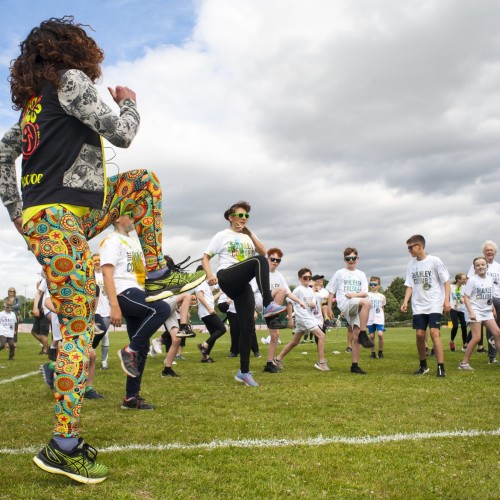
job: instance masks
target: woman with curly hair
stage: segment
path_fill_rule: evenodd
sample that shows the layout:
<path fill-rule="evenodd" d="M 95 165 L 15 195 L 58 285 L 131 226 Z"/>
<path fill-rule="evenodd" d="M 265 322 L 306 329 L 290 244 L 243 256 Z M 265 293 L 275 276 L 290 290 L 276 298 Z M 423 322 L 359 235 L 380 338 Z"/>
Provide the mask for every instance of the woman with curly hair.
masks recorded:
<path fill-rule="evenodd" d="M 125 213 L 131 214 L 146 260 L 148 275 L 146 282 L 147 300 L 154 310 L 156 300 L 197 286 L 204 278 L 168 269 L 161 248 L 162 222 L 161 188 L 156 175 L 146 170 L 134 170 L 106 179 L 102 142 L 104 137 L 114 146 L 128 148 L 137 133 L 140 121 L 135 92 L 123 85 L 108 89 L 119 110 L 119 116 L 101 99 L 93 83 L 100 77 L 103 52 L 80 24 L 76 24 L 70 15 L 61 19 L 51 18 L 33 29 L 20 45 L 20 54 L 11 64 L 10 79 L 13 108 L 21 111 L 19 122 L 9 129 L 0 142 L 0 196 L 12 220 L 45 271 L 52 301 L 58 313 L 63 338 L 56 364 L 55 393 L 55 426 L 53 438 L 33 460 L 38 466 L 48 472 L 65 475 L 79 482 L 98 483 L 106 478 L 108 468 L 95 462 L 97 451 L 78 437 L 78 425 L 87 376 L 94 324 L 96 293 L 93 261 L 87 241 L 101 232 Z M 14 161 L 21 155 L 22 160 L 21 197 L 18 191 Z M 134 351 L 130 347 L 130 358 L 134 360 Z"/>

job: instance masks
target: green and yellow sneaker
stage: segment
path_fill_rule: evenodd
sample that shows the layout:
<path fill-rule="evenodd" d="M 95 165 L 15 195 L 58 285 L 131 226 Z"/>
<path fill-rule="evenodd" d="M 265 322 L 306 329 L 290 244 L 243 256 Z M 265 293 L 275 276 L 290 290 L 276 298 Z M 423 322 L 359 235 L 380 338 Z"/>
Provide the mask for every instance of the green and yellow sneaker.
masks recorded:
<path fill-rule="evenodd" d="M 33 459 L 33 460 L 38 467 L 45 471 L 55 474 L 61 474 L 81 483 L 100 483 L 106 479 L 108 472 L 107 467 L 101 464 L 94 463 L 98 452 L 88 444 L 87 445 L 81 437 L 77 446 L 73 450 L 69 452 L 61 450 L 53 438 Z"/>
<path fill-rule="evenodd" d="M 164 274 L 158 278 L 146 279 L 145 285 L 146 291 L 146 302 L 151 302 L 167 298 L 174 295 L 186 292 L 200 285 L 206 278 L 206 274 L 203 270 L 192 273 L 186 271 L 177 264 L 166 269 Z"/>

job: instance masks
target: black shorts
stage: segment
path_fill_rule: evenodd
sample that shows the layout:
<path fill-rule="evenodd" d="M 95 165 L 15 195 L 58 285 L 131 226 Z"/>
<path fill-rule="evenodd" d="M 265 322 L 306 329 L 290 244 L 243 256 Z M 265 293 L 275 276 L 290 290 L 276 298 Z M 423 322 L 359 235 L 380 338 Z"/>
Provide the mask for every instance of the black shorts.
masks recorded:
<path fill-rule="evenodd" d="M 423 314 L 413 315 L 413 328 L 416 330 L 427 330 L 427 327 L 437 329 L 439 330 L 441 325 L 441 314 L 437 313 L 433 313 L 429 314 Z"/>
<path fill-rule="evenodd" d="M 50 331 L 50 320 L 43 315 L 43 314 L 38 317 L 34 317 L 34 321 L 31 333 L 40 334 L 38 335 L 48 336 L 48 335 Z"/>

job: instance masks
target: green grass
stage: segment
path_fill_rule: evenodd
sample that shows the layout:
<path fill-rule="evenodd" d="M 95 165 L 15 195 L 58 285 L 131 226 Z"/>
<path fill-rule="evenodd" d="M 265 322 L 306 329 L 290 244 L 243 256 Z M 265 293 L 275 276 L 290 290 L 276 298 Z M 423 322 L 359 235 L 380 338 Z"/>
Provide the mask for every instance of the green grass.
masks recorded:
<path fill-rule="evenodd" d="M 174 366 L 181 378 L 160 378 L 163 357 L 149 358 L 144 377 L 142 395 L 158 409 L 148 412 L 120 410 L 125 381 L 115 352 L 126 343 L 123 331 L 111 334 L 110 370 L 98 371 L 94 387 L 107 398 L 84 401 L 81 431 L 86 440 L 100 451 L 99 460 L 110 468 L 108 480 L 98 485 L 80 485 L 62 476 L 55 476 L 39 470 L 31 461 L 33 455 L 50 437 L 52 426 L 52 397 L 38 375 L 0 385 L 0 464 L 0 498 L 62 498 L 81 493 L 87 498 L 268 498 L 291 497 L 318 498 L 498 498 L 500 435 L 437 437 L 365 444 L 340 442 L 320 445 L 292 444 L 287 446 L 207 447 L 202 444 L 231 440 L 283 440 L 296 442 L 310 438 L 359 437 L 468 430 L 497 431 L 500 427 L 500 367 L 487 364 L 486 354 L 474 354 L 470 361 L 476 372 L 461 372 L 456 369 L 463 353 L 446 351 L 447 379 L 435 378 L 436 359 L 429 359 L 430 373 L 420 378 L 412 375 L 418 364 L 413 331 L 403 328 L 386 331 L 385 360 L 370 360 L 365 349 L 360 364 L 368 373 L 365 377 L 349 373 L 350 355 L 345 354 L 345 330 L 328 334 L 326 351 L 339 350 L 339 355 L 327 354 L 332 372 L 322 373 L 312 367 L 316 359 L 315 344 L 301 344 L 285 358 L 285 370 L 279 374 L 262 373 L 267 346 L 261 346 L 264 358 L 250 360 L 259 388 L 248 388 L 234 381 L 239 361 L 226 358 L 229 338 L 224 335 L 212 353 L 217 363 L 202 365 L 195 345 L 204 335 L 189 341 L 183 354 L 188 358 Z M 21 334 L 15 362 L 8 362 L 6 351 L 0 352 L 0 381 L 37 370 L 44 359 L 36 354 L 39 346 L 29 334 Z M 175 443 L 186 446 L 161 450 L 157 447 Z M 128 445 L 143 445 L 143 450 L 130 450 Z M 443 329 L 443 337 L 448 344 L 449 330 Z M 287 342 L 291 332 L 284 331 L 281 337 Z M 120 447 L 119 451 L 105 451 L 112 446 Z"/>

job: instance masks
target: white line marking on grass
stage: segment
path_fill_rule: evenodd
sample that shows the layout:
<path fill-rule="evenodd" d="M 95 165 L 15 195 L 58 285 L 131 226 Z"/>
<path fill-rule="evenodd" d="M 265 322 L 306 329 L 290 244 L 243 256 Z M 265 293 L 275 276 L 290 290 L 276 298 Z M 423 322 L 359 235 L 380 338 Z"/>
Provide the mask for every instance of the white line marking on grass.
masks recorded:
<path fill-rule="evenodd" d="M 6 384 L 12 382 L 22 379 L 27 378 L 31 376 L 36 375 L 40 373 L 39 371 L 33 371 L 35 372 L 30 372 L 22 375 L 16 376 L 10 379 L 2 380 L 0 381 L 0 385 Z"/>
<path fill-rule="evenodd" d="M 147 444 L 129 445 L 122 446 L 118 445 L 99 449 L 100 453 L 136 451 L 155 451 L 178 450 L 209 449 L 230 448 L 268 448 L 298 446 L 316 446 L 332 444 L 365 445 L 369 445 L 390 442 L 413 441 L 440 438 L 452 438 L 459 437 L 464 438 L 482 436 L 500 436 L 500 429 L 486 431 L 478 430 L 465 430 L 389 435 L 357 437 L 344 437 L 340 436 L 328 437 L 319 436 L 315 438 L 311 438 L 295 440 L 281 439 L 254 439 L 213 441 L 208 443 L 188 444 L 176 443 L 152 445 Z M 25 454 L 39 452 L 41 446 L 15 449 L 0 448 L 0 454 Z"/>

